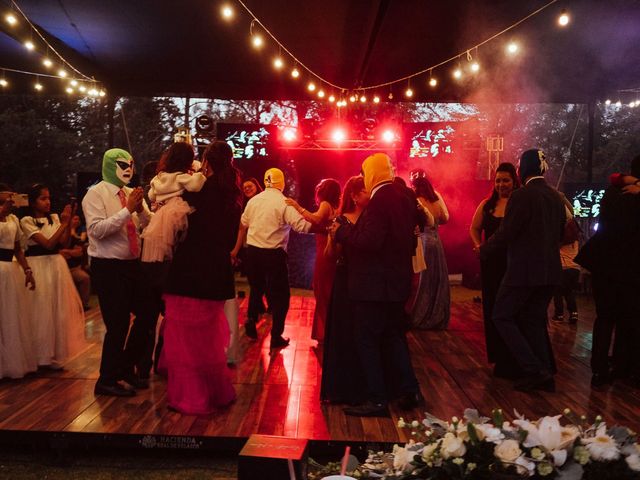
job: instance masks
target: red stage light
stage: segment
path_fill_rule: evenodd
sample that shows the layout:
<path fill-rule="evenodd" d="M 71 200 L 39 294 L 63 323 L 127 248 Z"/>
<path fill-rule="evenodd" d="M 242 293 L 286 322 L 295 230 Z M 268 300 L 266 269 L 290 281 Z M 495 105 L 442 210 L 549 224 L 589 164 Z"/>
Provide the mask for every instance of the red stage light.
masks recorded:
<path fill-rule="evenodd" d="M 395 140 L 396 136 L 395 132 L 392 130 L 385 130 L 382 134 L 382 139 L 384 142 L 391 143 Z"/>
<path fill-rule="evenodd" d="M 288 142 L 294 141 L 296 139 L 297 135 L 296 130 L 291 128 L 288 128 L 284 130 L 283 135 L 283 139 Z"/>
<path fill-rule="evenodd" d="M 342 143 L 346 138 L 346 133 L 344 129 L 340 128 L 336 128 L 333 132 L 332 134 L 332 138 L 334 142 L 338 143 Z"/>

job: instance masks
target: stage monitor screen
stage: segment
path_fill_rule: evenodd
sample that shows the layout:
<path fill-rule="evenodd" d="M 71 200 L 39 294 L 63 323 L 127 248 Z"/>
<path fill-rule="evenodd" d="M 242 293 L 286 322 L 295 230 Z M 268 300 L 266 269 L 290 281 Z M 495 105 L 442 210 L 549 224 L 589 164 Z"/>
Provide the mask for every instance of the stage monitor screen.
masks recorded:
<path fill-rule="evenodd" d="M 274 137 L 270 126 L 255 124 L 230 124 L 218 123 L 217 128 L 218 133 L 217 137 L 230 145 L 233 150 L 234 160 L 254 160 L 267 158 L 272 153 Z"/>
<path fill-rule="evenodd" d="M 415 124 L 408 124 L 407 136 L 409 141 L 409 158 L 418 159 L 437 159 L 449 157 L 454 153 L 453 141 L 456 130 L 452 124 L 448 123 L 417 123 Z"/>
<path fill-rule="evenodd" d="M 575 189 L 569 198 L 572 204 L 574 216 L 578 218 L 589 218 L 598 219 L 600 212 L 600 202 L 606 190 L 600 186 L 587 186 L 585 187 L 579 187 Z"/>

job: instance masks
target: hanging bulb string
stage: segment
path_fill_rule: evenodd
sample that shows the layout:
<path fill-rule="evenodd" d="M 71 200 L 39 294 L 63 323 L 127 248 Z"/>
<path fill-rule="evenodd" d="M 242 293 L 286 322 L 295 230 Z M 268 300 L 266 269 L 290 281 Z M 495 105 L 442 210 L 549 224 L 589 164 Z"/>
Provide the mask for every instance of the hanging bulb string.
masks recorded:
<path fill-rule="evenodd" d="M 77 69 L 64 58 L 46 39 L 34 25 L 29 19 L 16 2 L 15 0 L 11 0 L 12 6 L 16 9 L 29 25 L 33 33 L 34 30 L 35 32 L 45 44 L 47 47 L 47 51 L 51 51 L 67 66 L 87 81 L 95 82 L 95 79 L 86 75 Z"/>
<path fill-rule="evenodd" d="M 58 75 L 27 71 L 5 67 L 0 67 L 0 70 L 13 73 L 33 76 L 40 77 L 54 78 L 59 79 L 60 77 Z M 96 86 L 100 84 L 98 81 L 90 78 L 86 79 L 74 78 L 68 78 L 68 80 L 84 81 L 89 82 L 93 85 Z"/>
<path fill-rule="evenodd" d="M 365 91 L 389 86 L 406 81 L 413 78 L 456 60 L 465 53 L 470 59 L 471 55 L 470 51 L 475 49 L 477 54 L 477 49 L 504 34 L 517 27 L 524 22 L 559 1 L 560 0 L 550 0 L 549 2 L 511 25 L 481 42 L 454 55 L 447 59 L 423 69 L 414 73 L 379 84 L 367 86 L 359 86 L 357 90 Z M 280 42 L 246 5 L 242 0 L 236 0 L 247 12 L 253 18 L 252 27 L 254 22 L 260 25 L 273 41 L 302 67 L 318 80 L 330 86 L 339 90 L 355 90 L 355 87 L 348 87 L 336 85 L 320 75 L 307 66 Z"/>

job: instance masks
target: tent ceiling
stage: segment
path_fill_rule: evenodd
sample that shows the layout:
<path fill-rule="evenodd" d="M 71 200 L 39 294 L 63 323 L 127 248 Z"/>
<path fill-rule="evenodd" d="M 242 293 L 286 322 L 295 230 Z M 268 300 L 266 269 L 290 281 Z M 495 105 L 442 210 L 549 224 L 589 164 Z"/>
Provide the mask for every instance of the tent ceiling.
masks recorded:
<path fill-rule="evenodd" d="M 75 66 L 105 82 L 110 92 L 121 95 L 186 95 L 224 98 L 309 99 L 303 78 L 296 82 L 286 72 L 276 73 L 270 63 L 277 49 L 270 45 L 261 52 L 253 51 L 248 40 L 250 17 L 236 4 L 236 19 L 228 24 L 219 17 L 220 0 L 18 0 L 20 7 L 60 48 Z M 446 0 L 323 0 L 318 2 L 282 0 L 244 0 L 254 13 L 300 60 L 331 82 L 349 87 L 374 84 L 402 76 L 437 63 L 480 42 L 546 4 L 548 0 Z M 636 50 L 640 42 L 640 2 L 636 0 L 561 0 L 509 33 L 470 53 L 482 63 L 482 73 L 476 80 L 457 83 L 450 77 L 454 63 L 433 71 L 441 83 L 435 90 L 426 86 L 427 75 L 411 81 L 416 101 L 581 102 L 613 95 L 620 89 L 640 87 L 640 64 Z M 0 66 L 39 70 L 36 54 L 28 54 L 16 40 L 0 32 Z M 511 38 L 521 41 L 522 53 L 515 62 L 504 55 L 504 44 Z M 561 8 L 568 8 L 573 22 L 565 29 L 558 28 L 554 22 Z M 400 99 L 407 83 L 393 87 L 394 99 Z M 388 87 L 377 92 L 387 97 Z"/>

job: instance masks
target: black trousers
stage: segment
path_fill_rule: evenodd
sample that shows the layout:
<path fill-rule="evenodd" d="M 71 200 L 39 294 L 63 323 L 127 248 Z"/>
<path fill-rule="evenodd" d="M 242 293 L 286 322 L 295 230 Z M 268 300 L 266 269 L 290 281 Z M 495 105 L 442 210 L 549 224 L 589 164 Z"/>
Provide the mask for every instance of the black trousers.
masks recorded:
<path fill-rule="evenodd" d="M 251 290 L 248 316 L 250 321 L 257 321 L 262 300 L 262 292 L 266 293 L 267 300 L 272 314 L 272 327 L 271 332 L 272 342 L 280 337 L 284 330 L 285 319 L 289 309 L 290 293 L 286 252 L 282 249 L 264 249 L 252 246 L 247 247 L 247 272 Z"/>
<path fill-rule="evenodd" d="M 148 297 L 148 291 L 143 275 L 140 262 L 136 260 L 123 260 L 91 258 L 91 279 L 97 294 L 106 331 L 103 343 L 99 382 L 106 385 L 112 385 L 125 376 L 133 372 L 135 366 L 140 360 L 148 340 L 149 331 L 153 329 L 149 316 L 145 314 L 145 308 Z M 130 329 L 131 313 L 135 314 L 135 319 Z"/>
<path fill-rule="evenodd" d="M 149 378 L 153 364 L 154 350 L 156 346 L 156 330 L 157 320 L 160 314 L 164 315 L 165 307 L 162 297 L 168 276 L 170 266 L 170 262 L 142 262 L 141 265 L 143 275 L 146 286 L 146 296 L 143 308 L 145 309 L 144 316 L 148 318 L 146 336 L 144 345 L 141 345 L 142 351 L 136 366 L 137 373 L 142 378 Z M 162 339 L 158 338 L 158 347 L 155 350 L 156 363 L 162 348 Z"/>
<path fill-rule="evenodd" d="M 569 313 L 577 312 L 577 306 L 575 294 L 578 285 L 580 272 L 578 269 L 572 268 L 563 269 L 562 276 L 562 284 L 555 289 L 554 296 L 554 307 L 556 315 L 563 315 L 563 299 L 566 301 L 567 309 Z"/>
<path fill-rule="evenodd" d="M 386 404 L 391 393 L 419 393 L 419 385 L 414 372 L 405 335 L 402 328 L 403 324 L 404 306 L 403 302 L 353 302 L 354 314 L 354 336 L 359 357 L 364 370 L 368 393 L 368 398 L 371 402 Z M 393 378 L 395 385 L 388 385 L 385 381 L 385 370 L 389 373 L 386 378 Z"/>
<path fill-rule="evenodd" d="M 547 328 L 547 309 L 554 290 L 554 286 L 515 287 L 502 284 L 499 288 L 493 312 L 493 321 L 499 333 L 525 375 L 532 375 L 544 372 L 555 373 L 555 363 Z"/>
<path fill-rule="evenodd" d="M 591 367 L 593 373 L 606 374 L 609 370 L 609 355 L 614 329 L 616 333 L 613 352 L 614 369 L 622 376 L 629 374 L 640 378 L 640 362 L 636 351 L 640 337 L 640 308 L 637 302 L 637 296 L 640 291 L 640 281 L 637 277 L 624 279 L 610 275 L 603 275 L 594 273 L 592 277 L 593 291 L 596 308 L 596 317 L 593 327 Z"/>

